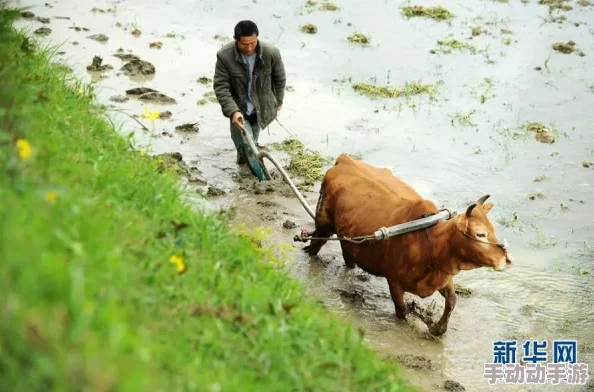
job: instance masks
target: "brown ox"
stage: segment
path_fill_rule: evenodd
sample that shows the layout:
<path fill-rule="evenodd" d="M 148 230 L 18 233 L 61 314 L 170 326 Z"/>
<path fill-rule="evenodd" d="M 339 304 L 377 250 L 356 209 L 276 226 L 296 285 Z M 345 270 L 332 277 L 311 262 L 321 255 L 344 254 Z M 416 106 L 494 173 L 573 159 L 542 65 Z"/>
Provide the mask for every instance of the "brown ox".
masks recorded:
<path fill-rule="evenodd" d="M 397 317 L 403 319 L 407 313 L 403 293 L 408 292 L 425 299 L 437 290 L 445 297 L 445 308 L 441 319 L 429 329 L 432 334 L 441 335 L 446 332 L 450 315 L 457 301 L 452 278 L 461 271 L 484 267 L 490 267 L 500 272 L 511 266 L 512 260 L 505 247 L 497 240 L 494 227 L 487 214 L 493 207 L 493 203 L 482 204 L 488 198 L 487 194 L 468 207 L 465 213 L 422 230 L 407 233 L 384 240 L 372 241 L 357 244 L 343 240 L 340 241 L 345 264 L 350 268 L 358 266 L 368 273 L 386 278 L 395 307 Z M 316 211 L 314 236 L 326 238 L 336 234 L 340 237 L 354 237 L 376 233 L 378 229 L 415 220 L 439 212 L 433 202 L 423 199 L 415 190 L 392 174 L 388 169 L 380 169 L 342 154 L 337 159 L 335 165 L 327 171 L 322 183 Z M 305 249 L 310 255 L 316 255 L 327 240 L 313 239 Z"/>

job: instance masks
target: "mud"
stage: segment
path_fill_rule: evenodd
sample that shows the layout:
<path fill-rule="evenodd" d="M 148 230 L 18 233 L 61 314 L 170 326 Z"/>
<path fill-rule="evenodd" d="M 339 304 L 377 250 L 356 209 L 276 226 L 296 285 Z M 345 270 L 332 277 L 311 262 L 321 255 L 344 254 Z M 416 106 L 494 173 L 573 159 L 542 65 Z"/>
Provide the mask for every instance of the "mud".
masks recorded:
<path fill-rule="evenodd" d="M 125 96 L 117 95 L 115 96 L 111 96 L 109 99 L 110 101 L 118 103 L 124 103 L 130 100 L 131 99 Z"/>
<path fill-rule="evenodd" d="M 172 117 L 172 112 L 168 111 L 164 111 L 159 113 L 159 118 L 163 120 L 167 119 L 171 119 Z"/>
<path fill-rule="evenodd" d="M 209 186 L 206 195 L 209 197 L 217 197 L 222 196 L 227 194 L 227 192 L 219 188 L 213 186 Z"/>
<path fill-rule="evenodd" d="M 175 130 L 178 132 L 194 133 L 198 133 L 199 132 L 199 128 L 198 123 L 187 123 L 175 127 Z"/>
<path fill-rule="evenodd" d="M 104 43 L 108 41 L 110 39 L 104 34 L 95 34 L 87 37 L 87 38 L 94 40 L 98 42 Z"/>
<path fill-rule="evenodd" d="M 160 116 L 145 129 L 121 112 L 109 112 L 114 121 L 124 123 L 123 134 L 134 132 L 135 144 L 158 155 L 178 151 L 168 163 L 178 166 L 192 201 L 229 219 L 231 225 L 272 228 L 272 235 L 260 245 L 290 247 L 287 271 L 302 281 L 324 306 L 365 330 L 364 339 L 383 356 L 419 356 L 440 368 L 436 370 L 404 368 L 407 375 L 421 390 L 518 391 L 581 391 L 586 386 L 555 385 L 487 385 L 482 376 L 483 363 L 492 361 L 492 341 L 511 337 L 535 339 L 578 339 L 580 360 L 593 366 L 594 274 L 594 221 L 592 217 L 594 170 L 587 165 L 594 161 L 593 90 L 594 8 L 574 1 L 540 4 L 536 1 L 408 3 L 377 2 L 361 11 L 360 1 L 343 0 L 330 12 L 331 3 L 290 0 L 284 3 L 262 0 L 244 4 L 241 12 L 257 14 L 262 39 L 278 45 L 288 70 L 285 100 L 277 121 L 261 131 L 258 143 L 271 146 L 271 152 L 290 174 L 313 210 L 316 206 L 321 176 L 339 154 L 346 153 L 391 171 L 437 204 L 461 212 L 480 195 L 488 192 L 496 206 L 490 214 L 500 238 L 505 238 L 517 262 L 504 274 L 483 270 L 463 271 L 455 277 L 458 299 L 445 335 L 437 339 L 427 335 L 427 325 L 442 316 L 444 300 L 438 292 L 426 299 L 404 295 L 410 313 L 404 321 L 396 319 L 386 280 L 344 266 L 339 242 L 329 241 L 317 257 L 309 258 L 292 238 L 302 229 L 313 230 L 313 221 L 271 164 L 266 163 L 276 180 L 259 184 L 245 166 L 235 164 L 236 153 L 229 134 L 229 120 L 223 116 L 211 89 L 217 50 L 231 39 L 234 22 L 224 3 L 165 2 L 130 0 L 116 4 L 98 2 L 95 7 L 116 12 L 93 12 L 82 2 L 54 2 L 52 8 L 21 0 L 34 14 L 51 18 L 51 35 L 33 38 L 57 45 L 76 74 L 85 80 L 94 80 L 85 67 L 95 55 L 107 60 L 115 55 L 123 64 L 145 60 L 161 72 L 131 77 L 120 71 L 97 81 L 97 100 L 106 105 L 114 95 L 130 98 L 117 107 L 133 116 L 156 104 L 138 99 L 143 93 L 165 93 L 176 100 L 172 121 Z M 109 36 L 106 43 L 86 39 L 72 25 Z M 199 123 L 199 133 L 174 132 L 174 125 Z M 16 22 L 34 32 L 41 24 L 33 17 Z M 573 54 L 556 51 L 551 45 L 575 42 Z M 364 46 L 347 41 L 355 33 L 363 34 L 371 42 Z M 304 34 L 299 27 L 310 23 L 318 27 L 316 34 Z M 216 196 L 203 198 L 210 187 L 223 191 Z M 472 46 L 458 50 L 454 41 Z M 143 31 L 137 36 L 131 34 L 136 26 Z M 303 150 L 289 140 L 300 140 Z M 161 49 L 149 45 L 161 41 Z M 306 157 L 301 152 L 325 159 Z"/>
<path fill-rule="evenodd" d="M 178 152 L 174 152 L 172 153 L 165 153 L 159 154 L 153 157 L 158 163 L 158 172 L 162 172 L 171 169 L 177 174 L 184 177 L 191 177 L 191 172 L 184 160 L 182 154 Z"/>
<path fill-rule="evenodd" d="M 459 383 L 455 381 L 451 380 L 446 380 L 441 387 L 445 390 L 451 392 L 462 392 L 466 391 L 465 387 L 464 387 Z"/>
<path fill-rule="evenodd" d="M 133 54 L 127 53 L 123 53 L 123 49 L 119 52 L 113 55 L 114 56 L 122 60 L 122 61 L 131 62 L 138 62 L 142 60 L 137 56 Z"/>
<path fill-rule="evenodd" d="M 46 27 L 42 27 L 37 29 L 34 31 L 34 34 L 41 36 L 46 36 L 52 33 L 52 31 L 50 28 Z"/>
<path fill-rule="evenodd" d="M 35 18 L 36 14 L 30 11 L 24 11 L 20 13 L 20 16 L 24 19 L 31 19 Z"/>
<path fill-rule="evenodd" d="M 98 56 L 94 56 L 92 60 L 91 64 L 87 65 L 86 69 L 89 71 L 100 72 L 106 71 L 108 70 L 112 70 L 113 68 L 114 67 L 109 64 L 102 64 L 103 60 L 102 58 Z"/>
<path fill-rule="evenodd" d="M 90 30 L 90 29 L 86 27 L 74 26 L 69 27 L 69 28 L 74 30 L 78 32 L 84 31 L 85 32 L 91 31 Z"/>
<path fill-rule="evenodd" d="M 158 92 L 146 92 L 148 93 L 140 94 L 137 98 L 144 102 L 148 102 L 156 104 L 175 104 L 178 102 L 174 99 L 162 93 Z"/>
<path fill-rule="evenodd" d="M 129 61 L 119 69 L 124 72 L 125 75 L 131 76 L 135 76 L 144 75 L 142 76 L 150 75 L 154 75 L 156 71 L 155 66 L 149 62 L 144 60 L 134 59 Z"/>
<path fill-rule="evenodd" d="M 126 90 L 125 93 L 128 95 L 136 95 L 138 96 L 149 93 L 158 93 L 158 91 L 147 87 L 137 87 L 139 88 L 134 88 Z"/>

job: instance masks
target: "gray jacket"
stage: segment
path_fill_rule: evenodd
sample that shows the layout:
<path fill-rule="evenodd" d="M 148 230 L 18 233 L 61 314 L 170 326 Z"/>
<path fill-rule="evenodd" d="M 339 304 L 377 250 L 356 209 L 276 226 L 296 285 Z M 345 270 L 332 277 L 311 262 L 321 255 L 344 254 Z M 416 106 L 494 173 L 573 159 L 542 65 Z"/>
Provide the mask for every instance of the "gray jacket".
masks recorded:
<path fill-rule="evenodd" d="M 257 53 L 252 82 L 252 99 L 257 115 L 258 123 L 261 129 L 265 128 L 277 117 L 277 108 L 283 104 L 284 92 L 286 81 L 284 65 L 279 50 L 272 45 L 259 41 L 256 51 Z M 243 62 L 241 54 L 237 48 L 234 40 L 218 50 L 213 83 L 214 91 L 224 116 L 230 118 L 235 111 L 239 110 L 245 115 L 247 108 L 247 92 L 248 70 L 247 64 Z"/>

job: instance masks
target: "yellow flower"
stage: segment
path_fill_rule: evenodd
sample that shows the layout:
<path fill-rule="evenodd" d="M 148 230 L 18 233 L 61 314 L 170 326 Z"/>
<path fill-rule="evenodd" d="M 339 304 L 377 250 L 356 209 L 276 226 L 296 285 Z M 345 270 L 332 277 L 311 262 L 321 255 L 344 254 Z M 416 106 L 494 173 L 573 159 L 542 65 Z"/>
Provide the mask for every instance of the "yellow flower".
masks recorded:
<path fill-rule="evenodd" d="M 151 111 L 147 108 L 144 108 L 142 116 L 143 117 L 150 121 L 154 121 L 160 117 L 158 111 Z"/>
<path fill-rule="evenodd" d="M 84 89 L 82 88 L 81 88 L 78 90 L 78 94 L 81 95 L 85 94 L 84 93 Z"/>
<path fill-rule="evenodd" d="M 178 274 L 180 274 L 184 273 L 187 269 L 182 256 L 175 255 L 171 255 L 173 256 L 170 256 L 169 261 L 175 264 Z"/>
<path fill-rule="evenodd" d="M 31 144 L 25 139 L 18 139 L 16 143 L 16 146 L 18 150 L 19 156 L 20 158 L 24 160 L 26 159 L 30 156 L 31 152 Z"/>
<path fill-rule="evenodd" d="M 45 195 L 45 200 L 51 204 L 53 204 L 56 200 L 58 196 L 56 192 L 52 191 L 48 191 Z"/>
<path fill-rule="evenodd" d="M 146 154 L 144 150 L 140 150 L 139 152 L 141 156 L 145 156 Z"/>

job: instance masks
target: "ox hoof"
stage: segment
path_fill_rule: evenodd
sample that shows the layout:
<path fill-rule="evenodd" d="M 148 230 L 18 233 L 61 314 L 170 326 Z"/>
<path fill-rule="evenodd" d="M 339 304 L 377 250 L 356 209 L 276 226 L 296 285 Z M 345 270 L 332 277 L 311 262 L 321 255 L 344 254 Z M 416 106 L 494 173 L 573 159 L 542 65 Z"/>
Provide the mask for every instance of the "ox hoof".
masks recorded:
<path fill-rule="evenodd" d="M 440 336 L 444 334 L 447 330 L 447 326 L 438 323 L 433 325 L 429 328 L 429 332 L 434 336 Z"/>
<path fill-rule="evenodd" d="M 396 316 L 399 320 L 403 320 L 407 318 L 406 317 L 408 313 L 407 311 L 396 310 Z"/>

